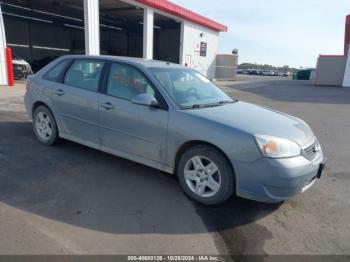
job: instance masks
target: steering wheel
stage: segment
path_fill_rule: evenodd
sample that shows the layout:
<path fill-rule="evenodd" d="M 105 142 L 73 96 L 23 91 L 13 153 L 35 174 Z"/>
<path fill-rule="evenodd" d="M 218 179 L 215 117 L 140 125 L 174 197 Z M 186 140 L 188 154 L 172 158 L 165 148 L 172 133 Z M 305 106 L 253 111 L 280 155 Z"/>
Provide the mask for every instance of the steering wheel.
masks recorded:
<path fill-rule="evenodd" d="M 198 98 L 197 89 L 195 88 L 188 88 L 190 89 L 186 90 L 186 95 L 189 96 L 193 96 L 197 98 Z"/>

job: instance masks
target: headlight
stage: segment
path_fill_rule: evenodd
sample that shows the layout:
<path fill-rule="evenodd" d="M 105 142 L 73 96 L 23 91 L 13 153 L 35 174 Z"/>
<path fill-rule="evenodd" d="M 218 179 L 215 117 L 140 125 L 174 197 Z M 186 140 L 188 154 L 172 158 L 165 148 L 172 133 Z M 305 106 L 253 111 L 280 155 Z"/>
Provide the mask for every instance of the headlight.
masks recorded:
<path fill-rule="evenodd" d="M 285 139 L 277 137 L 265 135 L 256 135 L 256 140 L 259 147 L 262 153 L 265 157 L 274 158 L 285 158 L 297 156 L 301 155 L 301 149 L 299 145 L 292 141 Z"/>
<path fill-rule="evenodd" d="M 319 140 L 317 139 L 315 143 L 315 149 L 313 149 L 317 152 L 321 152 L 322 150 Z"/>

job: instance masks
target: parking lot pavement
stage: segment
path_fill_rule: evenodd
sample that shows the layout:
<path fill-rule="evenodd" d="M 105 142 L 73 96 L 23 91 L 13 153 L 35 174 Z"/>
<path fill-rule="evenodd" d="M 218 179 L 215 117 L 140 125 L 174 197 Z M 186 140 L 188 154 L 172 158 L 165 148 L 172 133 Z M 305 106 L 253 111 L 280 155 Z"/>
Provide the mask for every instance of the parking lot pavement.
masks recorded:
<path fill-rule="evenodd" d="M 221 82 L 222 89 L 233 97 L 273 108 L 302 118 L 308 122 L 320 139 L 329 161 L 324 175 L 309 191 L 281 204 L 264 204 L 237 198 L 233 198 L 223 205 L 208 207 L 190 201 L 181 191 L 175 178 L 162 172 L 67 141 L 55 147 L 45 147 L 36 142 L 30 124 L 27 120 L 22 103 L 24 87 L 21 83 L 14 88 L 0 87 L 0 254 L 228 254 L 350 254 L 350 166 L 349 162 L 350 148 L 350 90 L 331 87 L 314 87 L 303 81 L 244 81 L 237 82 Z"/>

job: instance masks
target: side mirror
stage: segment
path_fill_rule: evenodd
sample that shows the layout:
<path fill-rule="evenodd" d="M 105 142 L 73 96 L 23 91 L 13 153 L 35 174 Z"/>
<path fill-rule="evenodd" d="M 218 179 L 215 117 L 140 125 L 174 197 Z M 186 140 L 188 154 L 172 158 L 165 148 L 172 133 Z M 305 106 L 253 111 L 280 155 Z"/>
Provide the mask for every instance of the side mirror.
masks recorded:
<path fill-rule="evenodd" d="M 131 102 L 135 104 L 147 106 L 152 107 L 158 107 L 160 106 L 157 100 L 152 96 L 146 93 L 143 93 L 138 95 L 131 100 Z"/>

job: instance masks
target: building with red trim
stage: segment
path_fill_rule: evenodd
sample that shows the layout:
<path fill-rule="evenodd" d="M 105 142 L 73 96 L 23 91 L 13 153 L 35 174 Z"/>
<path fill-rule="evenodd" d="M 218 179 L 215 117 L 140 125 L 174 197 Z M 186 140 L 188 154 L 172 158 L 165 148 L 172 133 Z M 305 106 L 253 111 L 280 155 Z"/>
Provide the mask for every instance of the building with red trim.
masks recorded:
<path fill-rule="evenodd" d="M 314 81 L 315 85 L 336 86 L 350 87 L 350 54 L 349 50 L 350 46 L 350 15 L 346 16 L 345 25 L 344 49 L 344 53 L 340 55 L 319 55 L 317 63 Z"/>
<path fill-rule="evenodd" d="M 0 8 L 0 84 L 8 84 L 5 48 L 11 48 L 15 56 L 29 62 L 34 71 L 38 70 L 56 57 L 68 54 L 115 55 L 120 56 L 141 57 L 147 59 L 155 59 L 178 63 L 194 68 L 213 79 L 215 72 L 215 60 L 217 52 L 220 32 L 225 32 L 229 29 L 224 25 L 169 1 L 165 0 L 49 0 L 2 0 Z"/>

